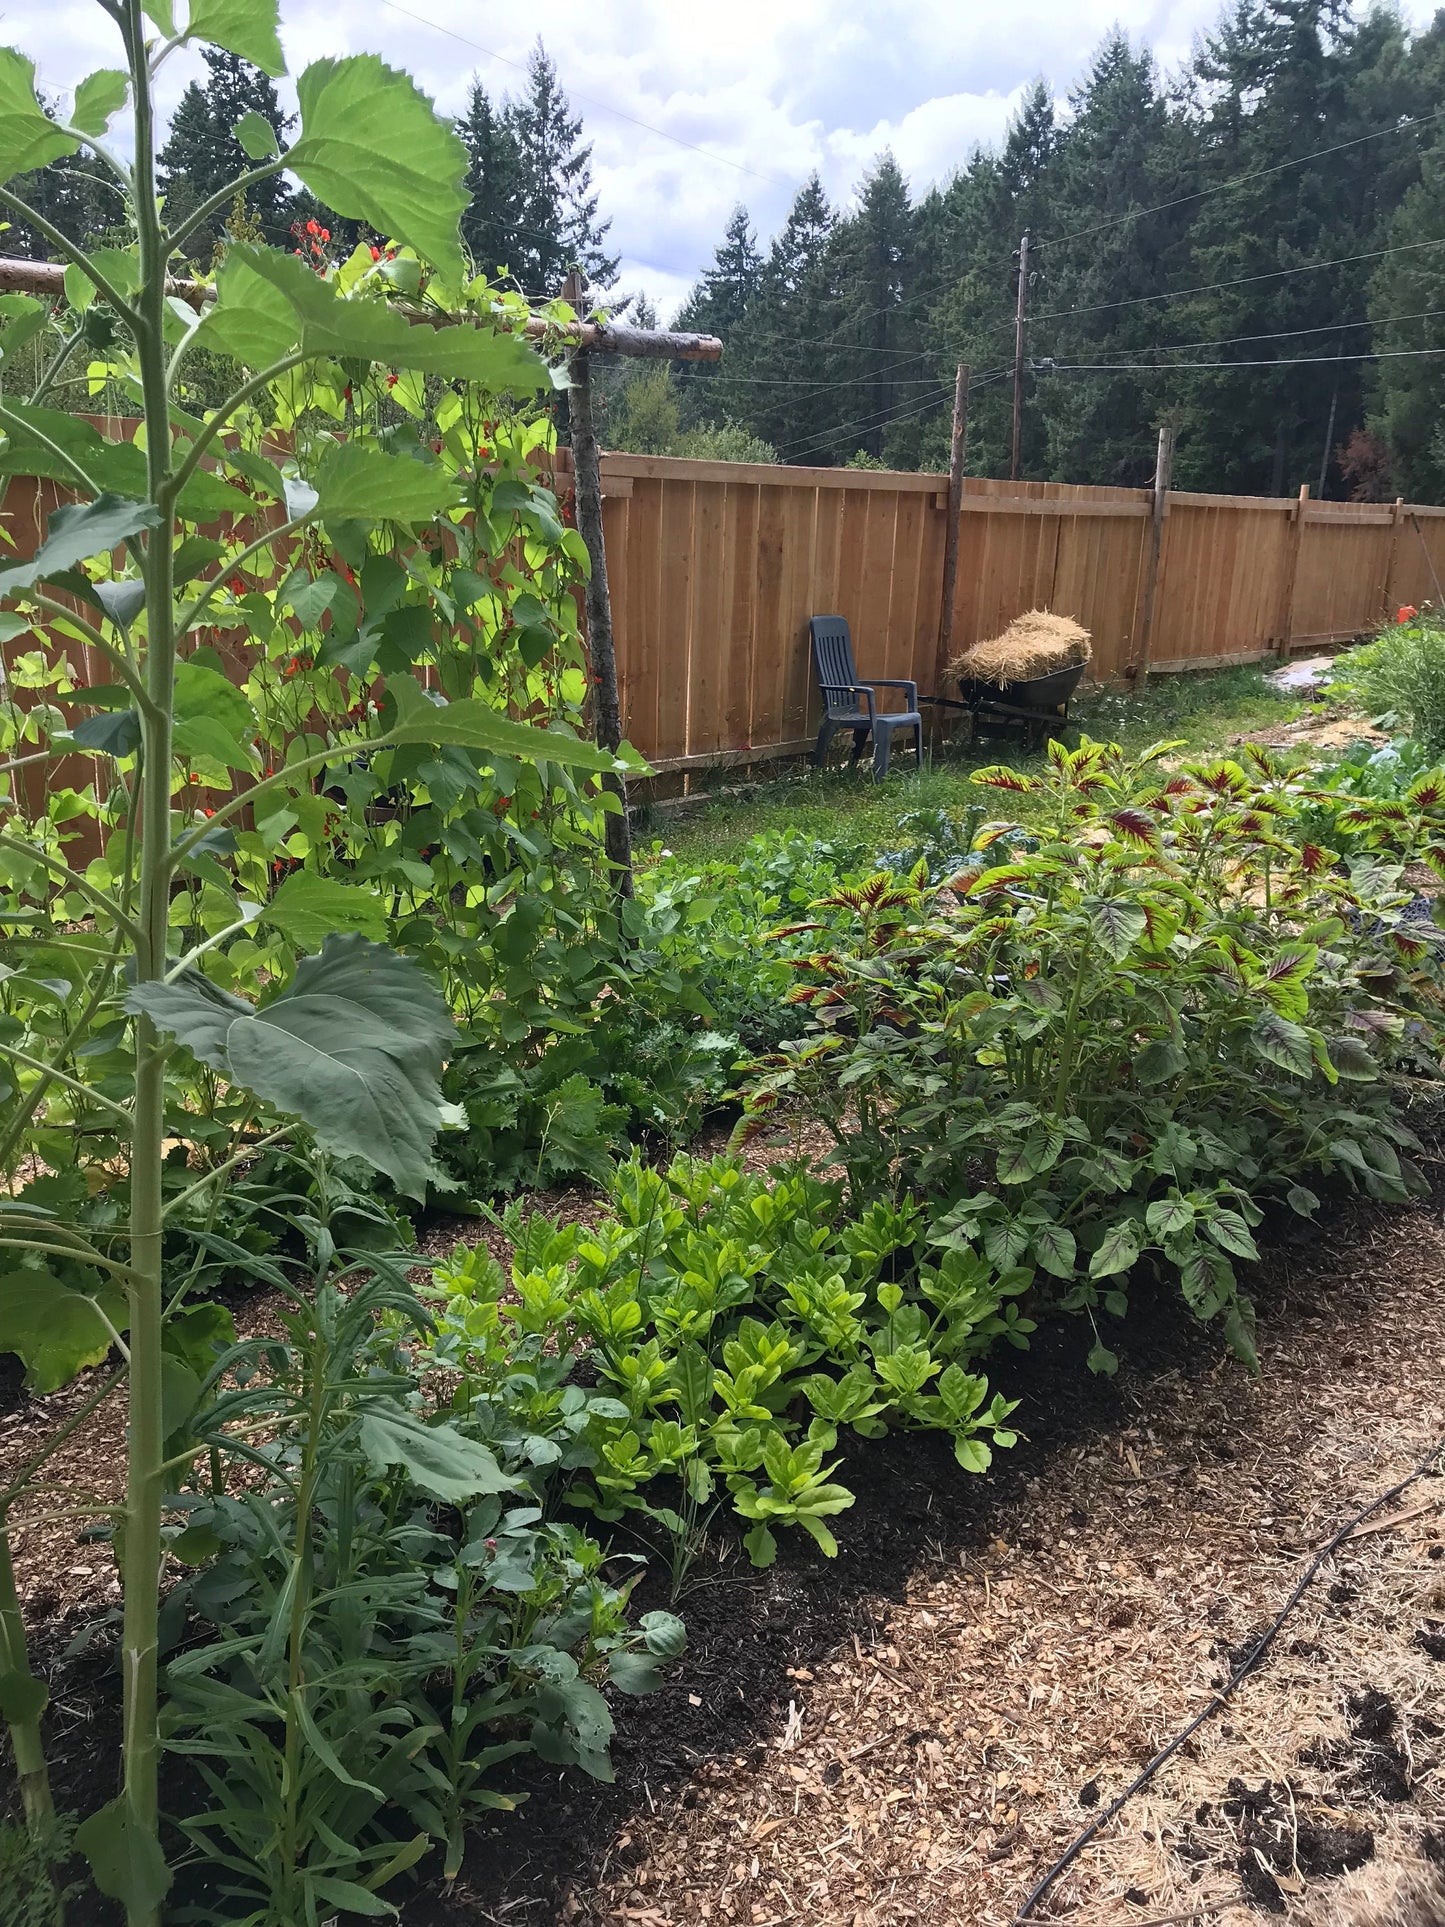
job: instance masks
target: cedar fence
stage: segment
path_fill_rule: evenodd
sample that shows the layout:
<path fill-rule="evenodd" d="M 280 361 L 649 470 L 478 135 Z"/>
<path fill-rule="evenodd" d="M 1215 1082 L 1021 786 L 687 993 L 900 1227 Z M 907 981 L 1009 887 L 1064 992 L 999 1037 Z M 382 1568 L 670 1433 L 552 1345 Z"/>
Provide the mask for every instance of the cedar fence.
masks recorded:
<path fill-rule="evenodd" d="M 860 675 L 913 678 L 924 692 L 948 693 L 937 656 L 948 478 L 938 475 L 747 465 L 607 453 L 601 460 L 603 507 L 624 732 L 660 775 L 797 755 L 811 749 L 820 717 L 808 646 L 808 617 L 821 612 L 849 618 Z M 1167 498 L 1148 663 L 1152 671 L 1200 669 L 1317 649 L 1371 632 L 1399 603 L 1445 602 L 1445 508 L 1404 504 L 1346 504 L 1173 492 Z M 1093 634 L 1092 678 L 1103 682 L 1138 670 L 1151 543 L 1152 490 L 964 480 L 952 650 L 996 634 L 1021 612 L 1038 605 L 1078 619 Z M 69 497 L 54 484 L 13 479 L 0 510 L 9 555 L 33 554 L 47 508 Z M 82 644 L 62 645 L 87 682 L 109 681 L 109 667 Z M 93 758 L 51 767 L 50 784 L 94 780 Z M 4 667 L 35 638 L 20 637 L 0 650 Z M 567 487 L 566 454 L 558 458 L 558 486 Z"/>
<path fill-rule="evenodd" d="M 938 651 L 947 476 L 730 464 L 610 453 L 601 462 L 605 528 L 624 733 L 661 774 L 802 754 L 812 746 L 820 718 L 807 641 L 809 616 L 832 612 L 850 620 L 860 675 L 914 678 L 922 691 L 946 693 Z M 1199 669 L 1309 651 L 1368 634 L 1400 603 L 1445 602 L 1445 508 L 1174 492 L 1167 496 L 1148 667 L 1156 671 Z M 1092 678 L 1104 681 L 1138 670 L 1150 545 L 1152 490 L 964 480 L 952 650 L 994 635 L 1029 607 L 1046 607 L 1079 620 L 1093 635 Z"/>

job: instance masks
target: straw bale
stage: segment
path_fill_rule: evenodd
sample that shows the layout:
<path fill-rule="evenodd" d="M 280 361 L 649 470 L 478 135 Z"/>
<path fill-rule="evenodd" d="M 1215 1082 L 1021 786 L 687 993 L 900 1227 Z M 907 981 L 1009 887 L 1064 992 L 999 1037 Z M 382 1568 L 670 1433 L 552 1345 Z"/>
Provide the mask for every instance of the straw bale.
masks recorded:
<path fill-rule="evenodd" d="M 1001 635 L 975 645 L 952 660 L 949 673 L 1002 686 L 1009 683 L 1041 677 L 1076 664 L 1086 664 L 1091 658 L 1090 634 L 1076 620 L 1045 610 L 1033 609 L 1015 619 Z"/>

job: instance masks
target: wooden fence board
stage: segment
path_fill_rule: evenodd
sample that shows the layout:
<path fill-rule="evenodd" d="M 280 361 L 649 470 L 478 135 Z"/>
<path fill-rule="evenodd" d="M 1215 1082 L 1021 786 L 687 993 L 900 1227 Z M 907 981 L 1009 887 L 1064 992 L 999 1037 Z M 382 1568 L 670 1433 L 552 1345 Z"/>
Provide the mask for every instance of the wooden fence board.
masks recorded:
<path fill-rule="evenodd" d="M 615 454 L 603 456 L 604 510 L 624 731 L 656 766 L 684 770 L 797 752 L 816 734 L 819 710 L 806 634 L 810 615 L 837 612 L 851 622 L 860 674 L 915 679 L 926 694 L 938 687 L 936 652 L 947 499 L 943 475 L 718 463 Z M 1163 533 L 1152 658 L 1155 668 L 1212 667 L 1371 632 L 1401 604 L 1445 603 L 1445 507 L 1319 502 L 1171 492 Z M 1035 605 L 1077 617 L 1094 635 L 1093 675 L 1101 680 L 1128 671 L 1135 654 L 1152 500 L 1149 490 L 964 478 L 953 621 L 955 651 L 994 634 Z M 33 553 L 44 511 L 59 498 L 54 485 L 11 481 L 0 516 L 18 557 Z M 40 805 L 40 783 L 86 787 L 104 778 L 95 758 L 73 757 L 34 778 L 25 800 Z M 110 674 L 81 644 L 62 642 L 79 678 L 104 683 Z M 3 649 L 6 667 L 25 649 L 61 643 L 22 636 Z M 555 473 L 565 489 L 570 465 L 561 455 Z"/>

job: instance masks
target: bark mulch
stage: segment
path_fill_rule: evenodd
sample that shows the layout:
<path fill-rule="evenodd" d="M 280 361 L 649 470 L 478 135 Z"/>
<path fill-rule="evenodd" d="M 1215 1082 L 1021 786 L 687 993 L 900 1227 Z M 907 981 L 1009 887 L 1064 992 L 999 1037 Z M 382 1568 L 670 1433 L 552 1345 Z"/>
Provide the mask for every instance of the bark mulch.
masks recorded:
<path fill-rule="evenodd" d="M 1256 1275 L 1263 1374 L 1257 1381 L 1178 1310 L 1173 1294 L 1139 1292 L 1113 1381 L 1087 1375 L 1085 1332 L 1071 1320 L 1039 1333 L 1031 1351 L 989 1361 L 1027 1437 L 982 1479 L 961 1474 L 941 1441 L 914 1436 L 850 1445 L 842 1477 L 859 1496 L 840 1520 L 837 1561 L 787 1540 L 775 1568 L 754 1572 L 728 1530 L 707 1551 L 682 1602 L 691 1651 L 658 1695 L 617 1702 L 616 1784 L 608 1787 L 532 1764 L 518 1778 L 526 1804 L 478 1830 L 459 1880 L 421 1885 L 402 1904 L 407 1927 L 459 1927 L 468 1922 L 863 1927 L 909 1922 L 1006 1927 L 1041 1871 L 1219 1686 L 1330 1532 L 1445 1436 L 1445 1229 L 1440 1198 L 1407 1210 L 1345 1204 L 1319 1228 L 1281 1224 Z M 1445 1477 L 1424 1480 L 1334 1558 L 1240 1693 L 1086 1851 L 1035 1916 L 1080 1927 L 1244 1920 L 1252 1910 L 1311 1927 L 1445 1927 L 1445 1901 L 1431 1885 L 1445 1838 Z M 68 1529 L 20 1532 L 16 1555 L 33 1635 L 53 1677 L 60 1794 L 89 1805 L 115 1693 L 105 1644 L 67 1659 L 65 1638 L 114 1606 L 115 1580 L 107 1549 L 78 1546 Z M 119 1490 L 124 1429 L 114 1400 L 69 1445 L 54 1478 Z M 0 1420 L 0 1459 L 11 1464 L 83 1394 L 76 1388 Z M 656 1560 L 637 1605 L 666 1604 L 665 1574 Z"/>

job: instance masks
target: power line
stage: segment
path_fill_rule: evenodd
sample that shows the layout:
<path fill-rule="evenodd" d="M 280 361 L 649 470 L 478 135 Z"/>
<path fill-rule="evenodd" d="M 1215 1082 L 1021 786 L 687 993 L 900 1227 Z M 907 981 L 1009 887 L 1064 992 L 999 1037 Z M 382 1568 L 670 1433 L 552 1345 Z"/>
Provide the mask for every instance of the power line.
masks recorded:
<path fill-rule="evenodd" d="M 891 425 L 892 421 L 907 419 L 936 405 L 937 400 L 951 393 L 947 385 L 941 382 L 937 386 L 937 394 L 901 408 L 890 408 L 825 428 L 791 443 L 779 451 L 780 459 L 790 459 L 799 452 L 805 452 L 834 443 L 851 432 Z M 998 380 L 1011 370 L 1008 365 L 974 378 L 970 384 L 970 394 Z"/>
<path fill-rule="evenodd" d="M 1054 361 L 1048 366 L 1041 367 L 1036 363 L 1032 372 L 1043 374 L 1078 372 L 1153 372 L 1171 370 L 1254 368 L 1284 369 L 1302 365 L 1333 365 L 1385 359 L 1430 357 L 1445 355 L 1445 347 L 1405 350 L 1367 351 L 1339 355 L 1183 362 L 1163 362 L 1071 363 Z"/>
<path fill-rule="evenodd" d="M 1156 344 L 1137 350 L 1122 350 L 1117 352 L 1147 354 L 1292 338 L 1306 335 L 1343 333 L 1348 330 L 1362 328 L 1381 328 L 1417 319 L 1445 317 L 1445 309 L 1437 308 L 1412 313 L 1351 321 L 1337 321 L 1304 328 L 1166 344 Z"/>
<path fill-rule="evenodd" d="M 678 146 L 778 187 L 787 187 L 788 183 L 714 151 L 685 140 L 596 97 L 568 88 L 570 96 L 609 113 Z M 462 34 L 400 4 L 400 0 L 382 0 L 390 9 L 474 49 L 488 57 L 523 72 L 527 71 L 527 64 L 503 55 Z"/>
<path fill-rule="evenodd" d="M 1034 322 L 1076 315 L 1090 314 L 1155 302 L 1171 301 L 1195 294 L 1210 293 L 1272 279 L 1380 258 L 1404 252 L 1445 246 L 1445 238 L 1415 243 L 1409 243 L 1349 256 L 1314 262 L 1187 288 L 1090 305 L 1045 312 L 1031 317 Z"/>
<path fill-rule="evenodd" d="M 1245 173 L 1157 204 L 1133 210 L 1056 237 L 1043 237 L 1033 245 L 1060 246 L 1120 224 L 1222 192 L 1355 147 L 1391 134 L 1415 130 L 1445 117 L 1445 108 L 1430 114 L 1407 118 L 1397 123 L 1299 157 Z"/>

